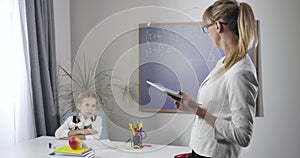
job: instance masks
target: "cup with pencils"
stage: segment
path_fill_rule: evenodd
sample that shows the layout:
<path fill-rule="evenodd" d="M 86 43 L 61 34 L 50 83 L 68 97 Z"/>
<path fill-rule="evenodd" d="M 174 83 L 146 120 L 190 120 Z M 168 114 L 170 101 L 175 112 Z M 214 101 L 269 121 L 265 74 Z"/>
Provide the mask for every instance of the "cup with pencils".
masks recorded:
<path fill-rule="evenodd" d="M 136 124 L 134 125 L 131 123 L 129 123 L 129 127 L 132 134 L 132 147 L 135 148 L 139 149 L 143 147 L 142 144 L 142 140 L 146 138 L 146 133 L 143 129 L 143 122 L 136 122 Z"/>

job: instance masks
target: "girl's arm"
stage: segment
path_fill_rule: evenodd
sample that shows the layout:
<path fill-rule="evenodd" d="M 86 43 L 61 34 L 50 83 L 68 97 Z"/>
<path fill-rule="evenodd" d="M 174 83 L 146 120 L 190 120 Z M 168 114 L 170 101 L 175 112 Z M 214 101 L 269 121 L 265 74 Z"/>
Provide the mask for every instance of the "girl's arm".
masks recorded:
<path fill-rule="evenodd" d="M 87 129 L 83 129 L 81 130 L 69 130 L 68 135 L 69 137 L 73 136 L 84 135 L 88 134 L 86 130 Z"/>
<path fill-rule="evenodd" d="M 100 138 L 102 131 L 102 120 L 101 116 L 97 116 L 95 121 L 92 124 L 92 129 L 86 129 L 88 134 L 86 135 L 86 139 L 100 139 Z"/>
<path fill-rule="evenodd" d="M 74 116 L 69 116 L 71 117 L 68 117 L 66 121 L 55 131 L 55 138 L 57 139 L 61 139 L 68 138 L 68 134 L 70 130 L 69 129 L 69 125 L 72 121 L 72 117 Z"/>

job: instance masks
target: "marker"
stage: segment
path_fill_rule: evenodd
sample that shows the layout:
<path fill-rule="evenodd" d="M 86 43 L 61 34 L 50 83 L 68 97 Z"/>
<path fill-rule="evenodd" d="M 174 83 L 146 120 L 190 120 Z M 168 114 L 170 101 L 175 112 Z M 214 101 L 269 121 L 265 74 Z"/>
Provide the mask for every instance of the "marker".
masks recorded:
<path fill-rule="evenodd" d="M 129 124 L 130 130 L 132 131 L 132 135 L 135 136 L 135 131 L 132 124 L 130 122 Z"/>

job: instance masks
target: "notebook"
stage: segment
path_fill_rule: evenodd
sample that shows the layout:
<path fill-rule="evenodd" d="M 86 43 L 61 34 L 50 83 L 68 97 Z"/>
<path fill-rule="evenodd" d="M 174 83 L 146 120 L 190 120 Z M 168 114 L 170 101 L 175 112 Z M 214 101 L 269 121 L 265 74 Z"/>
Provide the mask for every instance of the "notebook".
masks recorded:
<path fill-rule="evenodd" d="M 62 147 L 55 149 L 50 155 L 68 156 L 84 157 L 87 158 L 93 157 L 95 153 L 93 149 L 89 147 L 84 147 L 80 149 L 76 150 L 74 150 L 69 146 L 63 146 Z"/>

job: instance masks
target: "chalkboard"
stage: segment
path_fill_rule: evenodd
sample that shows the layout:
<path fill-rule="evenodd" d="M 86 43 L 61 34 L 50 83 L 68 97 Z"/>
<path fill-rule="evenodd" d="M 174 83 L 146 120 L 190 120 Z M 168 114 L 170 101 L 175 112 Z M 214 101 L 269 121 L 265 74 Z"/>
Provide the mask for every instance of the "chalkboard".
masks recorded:
<path fill-rule="evenodd" d="M 140 62 L 139 73 L 139 110 L 144 111 L 173 112 L 177 112 L 177 111 L 174 105 L 174 100 L 169 97 L 165 94 L 148 85 L 146 82 L 148 80 L 155 83 L 159 83 L 172 90 L 182 90 L 186 92 L 196 99 L 199 87 L 202 82 L 208 74 L 214 67 L 216 63 L 224 54 L 221 49 L 216 49 L 208 35 L 203 33 L 201 28 L 203 24 L 200 22 L 184 22 L 182 23 L 155 23 L 150 25 L 146 24 L 139 24 L 139 58 Z M 254 62 L 256 57 L 254 48 L 250 54 L 250 55 Z"/>

